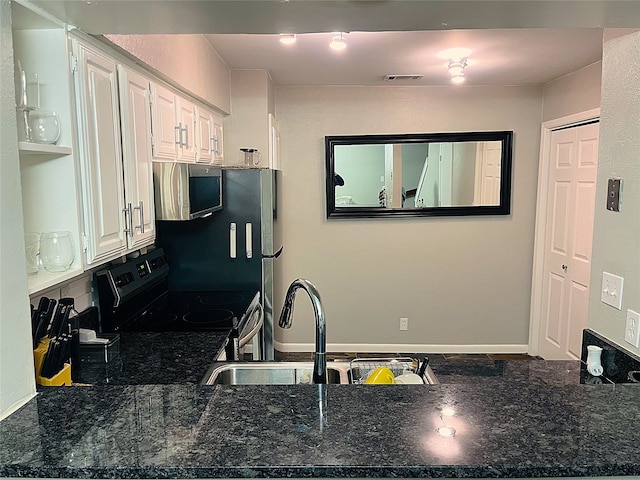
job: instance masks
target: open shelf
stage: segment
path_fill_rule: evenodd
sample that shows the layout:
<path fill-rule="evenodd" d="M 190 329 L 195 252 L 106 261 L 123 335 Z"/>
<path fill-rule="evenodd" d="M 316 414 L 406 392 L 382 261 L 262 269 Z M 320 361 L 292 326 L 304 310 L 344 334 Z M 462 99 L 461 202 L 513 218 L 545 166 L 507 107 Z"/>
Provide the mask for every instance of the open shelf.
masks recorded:
<path fill-rule="evenodd" d="M 34 143 L 30 142 L 20 141 L 18 145 L 19 147 L 19 151 L 21 152 L 33 154 L 54 155 L 62 156 L 63 155 L 70 155 L 72 152 L 72 148 L 67 146 L 48 144 L 42 144 Z"/>
<path fill-rule="evenodd" d="M 49 272 L 42 268 L 35 274 L 29 275 L 27 276 L 28 282 L 29 296 L 42 291 L 43 291 L 60 283 L 73 278 L 83 273 L 83 269 L 80 267 L 73 267 L 66 271 L 57 273 Z"/>

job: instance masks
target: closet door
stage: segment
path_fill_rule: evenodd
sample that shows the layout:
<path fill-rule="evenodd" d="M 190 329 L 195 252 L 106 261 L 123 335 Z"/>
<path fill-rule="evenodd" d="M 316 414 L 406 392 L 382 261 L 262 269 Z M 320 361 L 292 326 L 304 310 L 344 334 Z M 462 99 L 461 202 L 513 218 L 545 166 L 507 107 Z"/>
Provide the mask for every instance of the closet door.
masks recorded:
<path fill-rule="evenodd" d="M 587 323 L 590 273 L 598 150 L 599 124 L 594 123 L 552 132 L 549 178 L 549 196 L 548 200 L 543 294 L 544 301 L 539 344 L 541 356 L 546 359 L 580 359 L 582 331 Z"/>

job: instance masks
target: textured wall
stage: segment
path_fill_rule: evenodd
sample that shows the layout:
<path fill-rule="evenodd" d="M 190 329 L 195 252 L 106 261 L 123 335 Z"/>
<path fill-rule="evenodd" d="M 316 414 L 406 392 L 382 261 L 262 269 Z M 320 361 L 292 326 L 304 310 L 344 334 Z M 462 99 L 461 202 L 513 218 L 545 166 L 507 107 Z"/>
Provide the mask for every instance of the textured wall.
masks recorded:
<path fill-rule="evenodd" d="M 240 148 L 257 148 L 262 154 L 261 166 L 268 165 L 269 139 L 268 114 L 273 112 L 269 111 L 270 97 L 270 92 L 273 88 L 269 74 L 267 70 L 233 70 L 230 77 L 231 81 L 230 91 L 231 95 L 231 115 L 225 117 L 224 126 L 224 148 L 226 164 L 237 164 L 241 163 Z"/>
<path fill-rule="evenodd" d="M 113 42 L 186 89 L 226 113 L 230 113 L 229 92 L 229 69 L 203 35 L 107 35 L 106 37 Z"/>
<path fill-rule="evenodd" d="M 283 174 L 281 219 L 285 222 L 282 291 L 295 277 L 306 277 L 317 285 L 327 311 L 327 342 L 347 348 L 384 348 L 391 351 L 398 345 L 428 346 L 430 351 L 493 351 L 526 348 L 528 335 L 533 239 L 539 149 L 542 87 L 276 87 L 276 111 L 280 122 Z M 478 217 L 358 220 L 327 220 L 325 210 L 325 173 L 324 136 L 344 134 L 515 130 L 512 215 L 499 217 Z M 293 329 L 277 331 L 277 338 L 291 348 L 309 347 L 315 336 L 309 302 L 299 297 Z M 399 332 L 399 317 L 409 317 L 409 331 Z"/>
<path fill-rule="evenodd" d="M 543 122 L 586 111 L 600 107 L 601 93 L 601 82 L 602 62 L 597 62 L 573 73 L 563 76 L 544 85 L 543 96 Z"/>
<path fill-rule="evenodd" d="M 31 333 L 24 247 L 19 164 L 17 149 L 17 134 L 13 72 L 13 60 L 10 4 L 8 0 L 0 0 L 0 216 L 0 415 L 0 419 L 9 414 L 35 394 L 35 387 L 30 337 Z"/>
<path fill-rule="evenodd" d="M 605 39 L 603 55 L 601 121 L 592 268 L 589 310 L 589 327 L 612 341 L 637 354 L 640 350 L 624 342 L 624 334 L 627 308 L 640 313 L 640 31 L 621 36 L 615 31 L 605 30 Z M 622 311 L 616 309 L 600 302 L 601 275 L 603 270 L 624 277 L 624 287 Z M 606 210 L 605 206 L 607 179 L 620 176 L 623 180 L 623 202 L 621 211 L 617 213 Z"/>

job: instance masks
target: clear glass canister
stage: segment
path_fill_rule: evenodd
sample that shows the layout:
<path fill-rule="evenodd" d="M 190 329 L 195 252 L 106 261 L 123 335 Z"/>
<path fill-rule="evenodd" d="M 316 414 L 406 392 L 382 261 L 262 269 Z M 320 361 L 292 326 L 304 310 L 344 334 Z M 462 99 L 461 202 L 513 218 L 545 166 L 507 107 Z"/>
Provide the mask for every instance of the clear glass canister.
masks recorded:
<path fill-rule="evenodd" d="M 59 231 L 55 232 L 50 232 L 42 233 L 40 241 L 40 258 L 45 269 L 50 272 L 62 272 L 68 270 L 73 262 L 74 258 L 74 250 L 70 232 L 66 231 Z"/>

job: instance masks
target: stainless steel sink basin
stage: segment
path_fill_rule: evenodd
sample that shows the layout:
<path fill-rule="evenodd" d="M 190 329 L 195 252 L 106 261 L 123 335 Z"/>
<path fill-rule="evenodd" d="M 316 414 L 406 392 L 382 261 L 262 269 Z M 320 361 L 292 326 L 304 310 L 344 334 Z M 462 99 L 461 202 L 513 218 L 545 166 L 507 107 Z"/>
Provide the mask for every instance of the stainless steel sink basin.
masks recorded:
<path fill-rule="evenodd" d="M 313 362 L 218 362 L 213 364 L 201 383 L 208 385 L 281 385 L 304 384 L 312 383 Z M 351 384 L 353 378 L 358 378 L 358 369 L 351 369 L 351 363 L 347 361 L 328 361 L 327 366 L 327 379 L 329 384 Z M 423 379 L 426 384 L 434 384 L 438 382 L 430 367 L 427 367 Z"/>
<path fill-rule="evenodd" d="M 221 362 L 213 365 L 202 383 L 209 385 L 219 384 L 228 385 L 275 385 L 308 384 L 312 383 L 313 373 L 313 362 Z M 348 370 L 350 364 L 346 362 L 339 364 L 330 361 L 327 366 L 327 380 L 329 384 L 349 384 Z"/>

